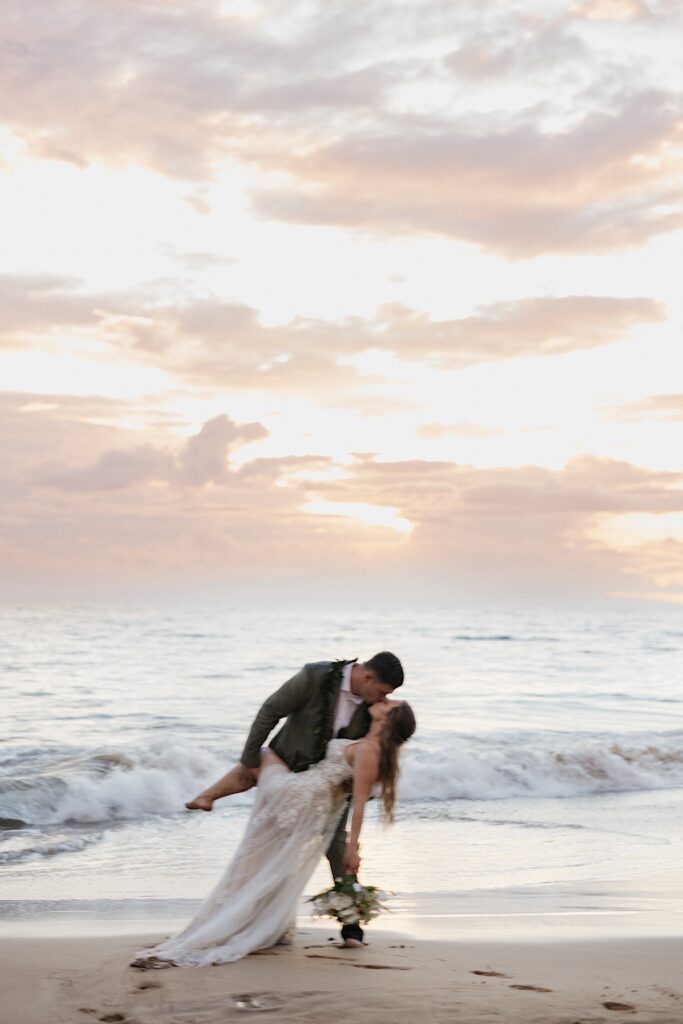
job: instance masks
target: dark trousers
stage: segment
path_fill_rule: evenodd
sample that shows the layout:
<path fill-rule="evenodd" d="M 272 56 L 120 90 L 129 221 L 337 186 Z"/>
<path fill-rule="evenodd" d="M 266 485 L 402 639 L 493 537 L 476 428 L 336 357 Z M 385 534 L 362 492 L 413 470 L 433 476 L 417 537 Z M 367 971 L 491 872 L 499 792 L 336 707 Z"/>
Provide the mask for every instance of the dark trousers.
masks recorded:
<path fill-rule="evenodd" d="M 340 819 L 335 833 L 326 853 L 326 856 L 330 865 L 333 881 L 337 878 L 343 877 L 344 873 L 343 863 L 347 838 L 346 830 L 346 826 L 350 808 L 350 797 L 344 811 Z"/>

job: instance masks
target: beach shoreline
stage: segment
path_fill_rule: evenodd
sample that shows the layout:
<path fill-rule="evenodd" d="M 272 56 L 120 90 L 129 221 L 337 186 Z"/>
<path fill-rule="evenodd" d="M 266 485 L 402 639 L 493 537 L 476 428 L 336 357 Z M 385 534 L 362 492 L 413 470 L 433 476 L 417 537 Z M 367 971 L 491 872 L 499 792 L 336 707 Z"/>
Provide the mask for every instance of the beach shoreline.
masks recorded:
<path fill-rule="evenodd" d="M 293 945 L 262 951 L 235 963 L 207 968 L 177 968 L 144 972 L 128 966 L 137 949 L 158 942 L 169 930 L 127 934 L 0 938 L 0 980 L 6 1024 L 71 1024 L 78 1021 L 118 1022 L 124 1024 L 210 1024 L 243 1019 L 245 1012 L 268 1012 L 269 1021 L 302 1024 L 315 1021 L 413 1022 L 418 1014 L 422 1022 L 443 1024 L 447 1021 L 576 1024 L 626 1020 L 675 1024 L 683 1019 L 683 987 L 677 981 L 683 944 L 682 936 L 558 938 L 479 936 L 476 941 L 461 936 L 450 940 L 429 938 L 410 932 L 375 928 L 366 947 L 352 951 L 340 948 L 335 928 L 327 924 L 300 928 Z"/>
<path fill-rule="evenodd" d="M 393 893 L 381 921 L 371 924 L 369 934 L 378 929 L 413 938 L 438 941 L 585 940 L 629 937 L 633 939 L 683 936 L 683 897 L 678 876 L 670 872 L 661 872 L 657 878 L 594 880 L 580 884 L 524 885 L 433 892 Z M 184 898 L 143 897 L 86 899 L 0 899 L 0 937 L 47 938 L 117 935 L 138 935 L 144 932 L 176 933 L 186 926 L 202 906 L 202 899 Z M 314 918 L 306 894 L 300 898 L 297 917 L 298 931 L 309 933 L 328 926 L 327 920 Z"/>

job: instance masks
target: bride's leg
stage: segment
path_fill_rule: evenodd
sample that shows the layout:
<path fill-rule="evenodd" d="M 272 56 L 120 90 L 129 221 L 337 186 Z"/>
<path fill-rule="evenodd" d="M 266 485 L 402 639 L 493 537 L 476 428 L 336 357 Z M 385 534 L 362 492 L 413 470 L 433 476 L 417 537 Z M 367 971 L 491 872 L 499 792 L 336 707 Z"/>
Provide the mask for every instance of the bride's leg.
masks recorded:
<path fill-rule="evenodd" d="M 224 776 L 193 799 L 185 804 L 186 809 L 210 811 L 215 800 L 238 793 L 245 792 L 255 785 L 258 770 L 247 769 L 242 765 L 237 765 Z"/>
<path fill-rule="evenodd" d="M 261 770 L 271 765 L 277 764 L 283 767 L 288 768 L 286 764 L 279 756 L 275 754 L 272 748 L 266 747 L 261 748 L 260 763 L 259 768 L 254 770 L 254 775 L 256 776 L 257 780 Z"/>
<path fill-rule="evenodd" d="M 211 811 L 213 804 L 217 799 L 247 791 L 256 784 L 261 769 L 272 764 L 279 764 L 288 767 L 270 748 L 266 747 L 261 749 L 261 759 L 259 769 L 248 769 L 241 764 L 236 766 L 224 776 L 185 805 L 186 809 Z"/>

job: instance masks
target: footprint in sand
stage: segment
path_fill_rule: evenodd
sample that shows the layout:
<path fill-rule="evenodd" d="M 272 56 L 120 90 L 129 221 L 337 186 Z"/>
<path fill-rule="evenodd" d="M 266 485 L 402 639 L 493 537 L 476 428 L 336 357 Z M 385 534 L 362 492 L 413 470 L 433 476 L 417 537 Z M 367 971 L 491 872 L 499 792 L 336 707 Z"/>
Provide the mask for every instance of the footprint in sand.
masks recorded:
<path fill-rule="evenodd" d="M 635 1007 L 629 1004 L 622 1003 L 615 1001 L 607 1001 L 602 1003 L 603 1007 L 609 1010 L 616 1011 L 620 1011 L 637 1012 Z"/>
<path fill-rule="evenodd" d="M 392 970 L 407 971 L 412 969 L 408 967 L 399 966 L 376 964 L 349 963 L 346 965 L 362 969 L 381 970 Z"/>
<path fill-rule="evenodd" d="M 474 970 L 470 973 L 477 975 L 496 977 L 509 977 L 501 972 L 499 972 L 492 970 Z"/>
<path fill-rule="evenodd" d="M 333 961 L 334 960 L 339 962 L 344 965 L 363 969 L 390 970 L 409 970 L 412 968 L 399 966 L 377 964 L 357 963 L 349 960 L 345 957 L 331 955 L 315 954 L 305 954 L 307 958 L 313 958 Z"/>
<path fill-rule="evenodd" d="M 552 992 L 553 990 L 539 986 L 530 985 L 524 984 L 511 984 L 509 987 L 520 990 L 541 992 L 545 993 Z"/>
<path fill-rule="evenodd" d="M 305 954 L 307 958 L 314 958 L 328 960 L 337 960 L 346 962 L 347 958 L 345 957 L 332 955 L 318 954 Z M 314 948 L 312 947 L 305 947 L 308 948 Z"/>
<path fill-rule="evenodd" d="M 273 993 L 247 993 L 239 995 L 234 995 L 231 999 L 232 1004 L 236 1010 L 261 1012 L 269 1010 L 279 1009 L 285 1005 L 285 1000 L 279 996 Z"/>
<path fill-rule="evenodd" d="M 313 949 L 329 949 L 333 948 L 340 949 L 348 949 L 343 942 L 335 942 L 331 939 L 328 941 L 333 942 L 333 946 L 325 944 L 312 944 L 304 946 L 304 950 Z M 397 947 L 389 947 L 392 948 L 399 948 Z"/>

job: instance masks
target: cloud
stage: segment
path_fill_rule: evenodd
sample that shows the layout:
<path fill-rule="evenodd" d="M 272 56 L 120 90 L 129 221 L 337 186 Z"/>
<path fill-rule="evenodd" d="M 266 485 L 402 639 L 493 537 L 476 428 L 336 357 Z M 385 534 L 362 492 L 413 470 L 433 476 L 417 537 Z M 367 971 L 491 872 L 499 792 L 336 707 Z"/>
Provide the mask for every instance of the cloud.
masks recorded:
<path fill-rule="evenodd" d="M 255 210 L 265 217 L 305 224 L 327 224 L 384 234 L 426 234 L 457 238 L 514 259 L 556 252 L 608 251 L 636 245 L 682 225 L 680 174 L 680 96 L 666 93 L 633 34 L 623 56 L 588 31 L 593 19 L 646 20 L 650 31 L 668 42 L 676 8 L 637 0 L 597 0 L 563 5 L 549 18 L 546 5 L 533 4 L 521 14 L 507 4 L 467 5 L 366 3 L 270 4 L 243 18 L 209 1 L 138 4 L 57 0 L 48 9 L 35 2 L 8 0 L 5 6 L 3 59 L 0 63 L 0 118 L 36 158 L 64 160 L 83 168 L 94 162 L 144 166 L 197 185 L 216 179 L 226 161 L 243 160 L 265 177 L 252 193 Z M 505 103 L 475 102 L 455 86 L 464 77 L 469 85 L 512 82 L 523 88 L 507 92 Z M 198 211 L 208 207 L 197 191 L 185 197 Z"/>
<path fill-rule="evenodd" d="M 577 124 L 558 130 L 541 130 L 533 124 L 510 116 L 507 124 L 474 128 L 462 123 L 426 123 L 406 117 L 399 131 L 349 135 L 340 141 L 281 158 L 280 166 L 291 178 L 286 186 L 253 191 L 254 206 L 263 216 L 294 222 L 359 228 L 381 234 L 425 234 L 459 238 L 510 258 L 527 258 L 547 253 L 603 251 L 640 245 L 653 236 L 683 227 L 683 190 L 680 185 L 681 99 L 652 89 L 625 97 L 613 112 L 595 110 L 584 115 Z"/>
<path fill-rule="evenodd" d="M 355 463 L 347 480 L 320 484 L 319 495 L 327 500 L 351 500 L 344 496 L 352 491 L 362 503 L 395 505 L 403 517 L 418 523 L 432 521 L 433 516 L 447 518 L 452 514 L 508 516 L 529 513 L 540 513 L 549 516 L 637 511 L 646 512 L 665 512 L 683 510 L 683 473 L 648 470 L 621 461 L 586 455 L 571 460 L 561 471 L 536 467 L 483 469 L 441 461 L 416 460 L 393 462 L 362 458 Z"/>
<path fill-rule="evenodd" d="M 10 481 L 25 481 L 27 469 L 49 462 L 65 467 L 79 467 L 85 462 L 97 460 L 104 449 L 121 446 L 121 430 L 113 424 L 118 420 L 132 417 L 140 411 L 133 402 L 107 398 L 95 395 L 77 396 L 23 392 L 0 392 L 0 435 L 3 439 L 2 466 L 2 477 L 6 484 Z M 155 413 L 161 420 L 163 414 Z"/>
<path fill-rule="evenodd" d="M 638 575 L 651 580 L 659 586 L 659 597 L 666 597 L 670 591 L 676 597 L 681 600 L 683 596 L 681 592 L 683 583 L 683 540 L 673 537 L 660 541 L 648 542 L 639 546 L 636 551 L 635 563 L 628 571 L 630 575 Z"/>
<path fill-rule="evenodd" d="M 0 347 L 18 347 L 24 345 L 24 338 L 34 334 L 43 335 L 55 332 L 66 326 L 77 324 L 85 328 L 96 326 L 99 320 L 94 307 L 100 302 L 106 301 L 103 297 L 89 296 L 78 292 L 83 283 L 75 277 L 51 273 L 33 274 L 6 274 L 0 274 Z"/>
<path fill-rule="evenodd" d="M 100 428 L 86 419 L 61 421 L 62 431 L 57 430 L 59 403 L 25 402 L 22 394 L 13 401 L 14 436 L 23 455 L 11 468 L 4 462 L 0 479 L 0 563 L 7 592 L 42 592 L 47 588 L 117 587 L 189 583 L 193 581 L 273 578 L 323 563 L 343 573 L 348 565 L 377 554 L 391 541 L 378 540 L 376 531 L 358 526 L 352 531 L 332 520 L 320 525 L 302 510 L 310 476 L 318 481 L 332 462 L 327 456 L 285 456 L 278 458 L 254 458 L 237 466 L 229 457 L 232 451 L 264 436 L 259 424 L 238 424 L 223 415 L 208 421 L 200 432 L 185 440 L 166 438 L 162 445 L 140 440 L 140 432 L 124 428 Z M 29 443 L 21 443 L 22 433 L 31 435 Z M 77 411 L 71 407 L 64 414 L 75 418 Z M 31 408 L 20 415 L 17 409 L 27 405 Z M 94 459 L 86 454 L 100 448 Z"/>
<path fill-rule="evenodd" d="M 169 479 L 173 463 L 168 455 L 155 449 L 150 445 L 139 445 L 122 450 L 109 450 L 102 453 L 94 463 L 81 469 L 39 473 L 34 480 L 34 484 L 76 491 L 117 490 L 150 481 Z"/>
<path fill-rule="evenodd" d="M 210 270 L 216 268 L 233 265 L 238 262 L 237 258 L 217 252 L 203 251 L 184 251 L 173 244 L 159 244 L 158 248 L 160 252 L 181 263 L 189 273 L 196 272 L 200 273 L 205 270 Z"/>
<path fill-rule="evenodd" d="M 575 5 L 572 12 L 575 17 L 592 21 L 635 21 L 647 18 L 653 14 L 645 0 L 586 0 Z"/>
<path fill-rule="evenodd" d="M 517 76 L 527 76 L 538 72 L 554 75 L 558 65 L 565 65 L 580 61 L 586 62 L 590 55 L 589 47 L 580 37 L 569 30 L 567 22 L 562 15 L 548 18 L 528 14 L 507 19 L 499 18 L 493 26 L 478 24 L 456 49 L 447 54 L 443 59 L 445 69 L 464 79 L 476 80 Z"/>
<path fill-rule="evenodd" d="M 442 424 L 435 422 L 426 423 L 420 426 L 417 431 L 417 436 L 426 440 L 439 439 L 448 436 L 456 436 L 471 439 L 479 439 L 498 435 L 502 431 L 477 425 L 469 422 L 462 421 L 454 424 Z"/>
<path fill-rule="evenodd" d="M 33 478 L 36 485 L 79 491 L 119 490 L 150 482 L 161 482 L 197 488 L 210 483 L 226 484 L 229 476 L 228 455 L 239 447 L 268 436 L 268 431 L 260 423 L 236 424 L 227 415 L 222 414 L 206 422 L 197 434 L 189 437 L 177 453 L 160 450 L 149 444 L 138 445 L 102 452 L 93 463 L 82 468 L 53 471 L 42 470 Z"/>
<path fill-rule="evenodd" d="M 359 53 L 370 46 L 364 15 L 327 5 L 324 18 L 313 17 L 295 4 L 269 4 L 267 12 L 249 19 L 223 13 L 211 0 L 140 4 L 103 0 L 94 7 L 85 0 L 57 0 L 47 9 L 34 2 L 11 0 L 5 5 L 3 61 L 0 65 L 0 117 L 24 141 L 31 156 L 67 161 L 81 168 L 95 161 L 144 164 L 172 177 L 200 181 L 211 178 L 219 161 L 268 118 L 271 125 L 303 116 L 323 125 L 338 110 L 345 116 L 379 103 L 388 82 L 399 74 L 379 61 L 368 61 L 366 66 L 339 66 L 339 47 L 345 43 Z"/>
<path fill-rule="evenodd" d="M 591 348 L 616 340 L 637 324 L 664 320 L 664 311 L 658 303 L 648 298 L 623 299 L 604 296 L 575 295 L 571 296 L 530 298 L 494 303 L 478 308 L 472 315 L 459 319 L 440 321 L 397 304 L 382 307 L 379 312 L 382 322 L 383 346 L 401 356 L 437 361 L 441 364 L 456 366 L 527 356 L 544 356 Z"/>
<path fill-rule="evenodd" d="M 612 592 L 639 587 L 648 592 L 655 586 L 683 585 L 683 579 L 673 565 L 665 579 L 660 562 L 653 559 L 651 545 L 633 545 L 627 550 L 595 539 L 596 527 L 627 512 L 665 513 L 683 511 L 683 474 L 651 471 L 623 462 L 586 455 L 570 461 L 563 469 L 554 471 L 533 467 L 479 469 L 471 466 L 421 460 L 383 463 L 366 456 L 355 461 L 346 480 L 322 482 L 315 489 L 315 500 L 329 503 L 350 501 L 394 509 L 396 516 L 414 525 L 409 542 L 395 552 L 395 559 L 405 576 L 446 580 L 456 587 L 471 587 L 473 593 L 523 594 L 541 590 L 548 592 Z"/>
<path fill-rule="evenodd" d="M 124 336 L 133 337 L 133 347 L 157 355 L 160 336 L 165 367 L 197 383 L 318 389 L 323 378 L 352 386 L 360 381 L 356 370 L 338 360 L 377 348 L 407 359 L 454 367 L 522 356 L 554 354 L 601 345 L 616 340 L 635 324 L 663 320 L 663 310 L 654 300 L 643 298 L 624 299 L 590 296 L 571 296 L 554 298 L 526 299 L 484 306 L 468 317 L 441 321 L 397 303 L 381 307 L 373 321 L 352 316 L 333 321 L 298 316 L 283 326 L 265 327 L 259 323 L 256 309 L 207 299 L 186 309 L 159 312 L 157 324 L 124 326 Z"/>
<path fill-rule="evenodd" d="M 61 421 L 84 420 L 117 414 L 124 415 L 131 410 L 131 400 L 107 397 L 99 395 L 73 395 L 56 393 L 43 393 L 23 391 L 0 391 L 0 416 L 40 412 L 42 418 L 46 418 L 53 422 Z"/>
<path fill-rule="evenodd" d="M 341 404 L 360 402 L 385 411 L 392 406 L 392 396 L 354 393 L 374 378 L 363 374 L 348 360 L 362 353 L 376 349 L 406 359 L 455 369 L 476 364 L 525 356 L 548 356 L 603 345 L 620 339 L 634 326 L 663 320 L 664 309 L 653 299 L 582 295 L 535 297 L 483 305 L 463 318 L 437 320 L 397 302 L 379 307 L 373 319 L 351 316 L 330 320 L 299 316 L 282 325 L 265 326 L 254 307 L 211 297 L 169 304 L 154 284 L 111 296 L 76 294 L 78 282 L 48 275 L 42 278 L 0 280 L 7 297 L 7 332 L 0 331 L 0 345 L 15 347 L 38 344 L 42 348 L 46 336 L 58 343 L 59 332 L 53 333 L 53 324 L 69 325 L 82 338 L 167 371 L 188 382 L 202 386 L 281 390 L 319 394 L 321 387 L 335 388 L 329 399 L 339 396 Z"/>
<path fill-rule="evenodd" d="M 444 461 L 415 460 L 381 461 L 371 453 L 358 453 L 342 464 L 325 455 L 231 458 L 235 450 L 266 436 L 261 424 L 238 424 L 226 415 L 214 417 L 190 438 L 180 439 L 160 430 L 140 431 L 88 422 L 97 400 L 49 402 L 46 396 L 16 395 L 0 404 L 0 426 L 13 422 L 12 446 L 20 455 L 4 467 L 0 488 L 0 560 L 6 580 L 38 587 L 45 581 L 112 586 L 142 581 L 155 582 L 289 578 L 319 572 L 320 566 L 342 578 L 372 568 L 372 578 L 409 586 L 409 580 L 440 580 L 447 586 L 502 593 L 538 588 L 548 593 L 564 589 L 593 593 L 676 586 L 677 569 L 664 570 L 664 550 L 631 543 L 623 549 L 595 536 L 600 524 L 627 513 L 673 514 L 683 510 L 683 474 L 648 470 L 624 462 L 587 456 L 572 460 L 560 471 L 531 466 L 483 469 Z"/>
<path fill-rule="evenodd" d="M 662 512 L 683 510 L 683 473 L 658 472 L 640 469 L 628 463 L 585 455 L 570 461 L 560 473 L 532 468 L 523 471 L 497 470 L 491 472 L 492 480 L 466 489 L 462 497 L 467 504 L 484 512 L 488 508 L 504 507 L 508 512 L 583 513 L 608 513 L 638 511 Z"/>
<path fill-rule="evenodd" d="M 611 419 L 637 422 L 652 419 L 658 420 L 675 421 L 683 420 L 683 394 L 678 393 L 649 396 L 642 400 L 612 407 L 606 411 L 606 415 Z"/>
<path fill-rule="evenodd" d="M 212 127 L 216 149 L 221 135 L 237 128 L 236 119 L 224 111 L 225 100 L 236 95 L 241 71 L 235 59 L 242 49 L 249 50 L 248 35 L 237 27 L 210 17 L 207 5 L 197 4 L 183 12 L 179 5 L 98 4 L 96 9 L 85 3 L 55 3 L 47 12 L 37 4 L 14 1 L 5 9 L 5 40 L 0 115 L 25 141 L 31 155 L 65 160 L 82 167 L 99 158 L 115 163 L 140 162 L 179 176 L 202 177 L 208 172 L 207 134 L 212 116 L 220 121 Z M 223 59 L 220 54 L 221 42 L 227 47 Z"/>
<path fill-rule="evenodd" d="M 177 461 L 177 476 L 180 481 L 191 486 L 201 486 L 210 482 L 224 483 L 228 478 L 227 459 L 229 453 L 237 448 L 268 436 L 268 430 L 260 423 L 236 424 L 225 415 L 221 415 L 204 423 L 198 434 L 189 438 L 179 455 Z"/>
<path fill-rule="evenodd" d="M 661 321 L 665 313 L 653 299 L 577 295 L 523 299 L 480 307 L 470 316 L 442 321 L 398 303 L 381 306 L 373 319 L 346 317 L 333 321 L 298 316 L 286 324 L 267 327 L 259 322 L 258 312 L 251 307 L 206 299 L 183 308 L 149 309 L 149 317 L 120 321 L 112 327 L 112 335 L 124 349 L 199 385 L 314 392 L 318 395 L 323 384 L 343 394 L 342 404 L 353 401 L 354 392 L 367 378 L 346 359 L 375 349 L 409 360 L 455 369 L 476 364 L 525 356 L 545 356 L 591 348 L 618 340 L 635 325 Z"/>

